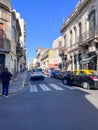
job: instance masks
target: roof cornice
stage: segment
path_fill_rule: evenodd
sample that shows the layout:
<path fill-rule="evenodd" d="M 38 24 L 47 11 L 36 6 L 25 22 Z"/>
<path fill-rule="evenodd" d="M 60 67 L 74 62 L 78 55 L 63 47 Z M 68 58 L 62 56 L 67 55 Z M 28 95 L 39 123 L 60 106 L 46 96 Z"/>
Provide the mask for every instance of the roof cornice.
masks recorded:
<path fill-rule="evenodd" d="M 65 22 L 62 27 L 60 31 L 62 33 L 67 26 L 75 19 L 75 16 L 76 18 L 78 14 L 79 15 L 82 10 L 89 4 L 87 3 L 89 3 L 93 0 L 81 0 L 76 6 L 75 10 L 73 11 L 69 17 Z"/>

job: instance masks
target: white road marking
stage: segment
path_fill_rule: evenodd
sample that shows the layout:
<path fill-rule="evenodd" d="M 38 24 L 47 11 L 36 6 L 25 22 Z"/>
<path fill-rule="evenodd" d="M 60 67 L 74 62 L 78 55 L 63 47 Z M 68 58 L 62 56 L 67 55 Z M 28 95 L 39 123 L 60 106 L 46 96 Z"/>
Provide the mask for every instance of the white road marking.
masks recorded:
<path fill-rule="evenodd" d="M 38 90 L 36 85 L 30 85 L 30 92 L 38 92 Z"/>
<path fill-rule="evenodd" d="M 30 94 L 31 92 L 38 92 L 39 91 L 37 87 L 39 86 L 45 92 L 45 91 L 52 91 L 52 89 L 51 89 L 47 86 L 47 84 L 37 84 L 37 85 L 32 85 L 32 84 L 30 84 Z M 57 86 L 56 84 L 48 84 L 50 86 L 56 90 L 64 90 L 64 88 L 70 89 L 70 90 L 79 89 L 75 87 L 68 86 L 63 84 L 63 83 L 59 83 Z M 64 87 L 63 89 L 62 87 Z M 59 86 L 59 85 L 61 85 Z M 61 86 L 61 87 L 60 87 Z"/>
<path fill-rule="evenodd" d="M 78 88 L 76 88 L 71 86 L 65 85 L 62 83 L 60 83 L 60 85 L 66 88 L 71 90 L 76 89 Z"/>
<path fill-rule="evenodd" d="M 51 86 L 55 89 L 58 90 L 64 90 L 64 89 L 55 84 L 48 84 Z"/>
<path fill-rule="evenodd" d="M 39 85 L 43 91 L 51 91 L 50 87 L 49 89 L 45 84 L 39 84 Z"/>

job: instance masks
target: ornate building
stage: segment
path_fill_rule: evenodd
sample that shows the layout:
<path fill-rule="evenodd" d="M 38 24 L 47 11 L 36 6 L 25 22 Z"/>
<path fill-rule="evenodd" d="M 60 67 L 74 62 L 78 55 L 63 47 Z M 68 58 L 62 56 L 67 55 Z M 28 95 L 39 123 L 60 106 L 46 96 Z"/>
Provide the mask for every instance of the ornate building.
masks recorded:
<path fill-rule="evenodd" d="M 61 30 L 59 31 L 61 32 L 64 39 L 64 43 L 67 51 L 67 61 L 66 63 L 67 69 L 73 70 L 78 69 L 93 69 L 98 70 L 98 59 L 97 61 L 98 54 L 97 52 L 98 48 L 98 1 L 96 0 L 81 0 L 76 6 L 75 10 L 72 13 L 62 26 Z"/>

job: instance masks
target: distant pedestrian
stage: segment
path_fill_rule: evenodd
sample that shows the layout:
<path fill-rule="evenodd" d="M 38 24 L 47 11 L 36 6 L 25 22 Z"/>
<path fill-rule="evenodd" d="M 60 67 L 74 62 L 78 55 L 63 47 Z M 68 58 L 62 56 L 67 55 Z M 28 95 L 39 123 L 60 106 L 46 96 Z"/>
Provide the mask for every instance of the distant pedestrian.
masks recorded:
<path fill-rule="evenodd" d="M 9 69 L 5 67 L 1 75 L 2 87 L 2 95 L 8 97 L 9 84 L 11 79 L 12 79 L 12 74 L 7 70 Z"/>

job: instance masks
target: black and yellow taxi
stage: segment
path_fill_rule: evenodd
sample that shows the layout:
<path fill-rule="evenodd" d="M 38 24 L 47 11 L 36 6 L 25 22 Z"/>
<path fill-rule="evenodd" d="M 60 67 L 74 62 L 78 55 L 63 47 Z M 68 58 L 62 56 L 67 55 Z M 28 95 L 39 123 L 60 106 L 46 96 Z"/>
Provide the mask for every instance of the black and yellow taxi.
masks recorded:
<path fill-rule="evenodd" d="M 63 84 L 65 85 L 69 84 L 67 85 L 74 85 L 82 87 L 86 89 L 90 89 L 93 88 L 94 90 L 94 88 L 98 89 L 98 73 L 97 72 L 92 70 L 90 72 L 92 73 L 87 73 L 87 74 L 83 72 L 85 71 L 81 70 L 82 71 L 79 71 L 78 75 L 76 72 L 78 71 L 73 71 L 65 75 L 64 76 L 62 80 Z"/>

